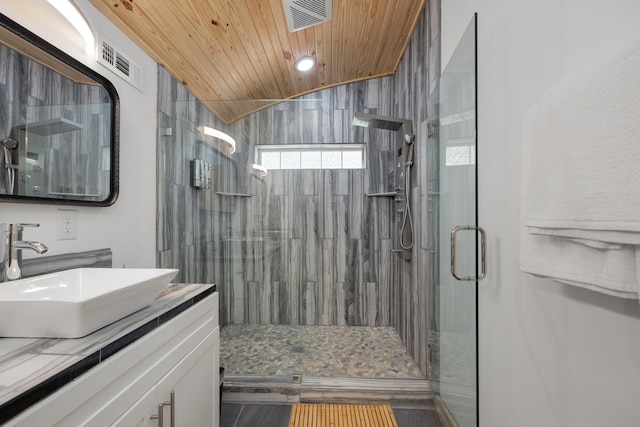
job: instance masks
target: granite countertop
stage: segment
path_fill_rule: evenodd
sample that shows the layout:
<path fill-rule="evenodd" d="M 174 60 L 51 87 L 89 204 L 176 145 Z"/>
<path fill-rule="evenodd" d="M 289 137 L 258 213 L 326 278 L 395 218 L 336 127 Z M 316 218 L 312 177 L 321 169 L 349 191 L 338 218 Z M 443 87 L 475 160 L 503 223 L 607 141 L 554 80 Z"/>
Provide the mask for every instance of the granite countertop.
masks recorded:
<path fill-rule="evenodd" d="M 216 291 L 216 286 L 208 284 L 170 284 L 151 305 L 111 324 L 85 337 L 73 339 L 0 338 L 0 423 L 4 422 L 55 391 L 135 341 Z"/>

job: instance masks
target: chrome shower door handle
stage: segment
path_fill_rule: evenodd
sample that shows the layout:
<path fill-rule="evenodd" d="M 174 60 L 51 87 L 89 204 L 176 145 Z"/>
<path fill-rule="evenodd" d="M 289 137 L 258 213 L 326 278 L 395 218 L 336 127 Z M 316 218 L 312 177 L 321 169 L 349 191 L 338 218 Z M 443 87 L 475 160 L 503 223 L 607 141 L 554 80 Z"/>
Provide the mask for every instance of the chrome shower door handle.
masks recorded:
<path fill-rule="evenodd" d="M 451 236 L 451 274 L 456 280 L 463 281 L 478 281 L 483 280 L 486 276 L 486 235 L 485 230 L 481 227 L 468 225 L 466 226 L 457 226 L 452 229 Z M 469 231 L 472 230 L 480 233 L 481 242 L 480 243 L 481 248 L 480 261 L 480 271 L 478 276 L 462 276 L 457 273 L 456 266 L 456 236 L 459 231 Z"/>

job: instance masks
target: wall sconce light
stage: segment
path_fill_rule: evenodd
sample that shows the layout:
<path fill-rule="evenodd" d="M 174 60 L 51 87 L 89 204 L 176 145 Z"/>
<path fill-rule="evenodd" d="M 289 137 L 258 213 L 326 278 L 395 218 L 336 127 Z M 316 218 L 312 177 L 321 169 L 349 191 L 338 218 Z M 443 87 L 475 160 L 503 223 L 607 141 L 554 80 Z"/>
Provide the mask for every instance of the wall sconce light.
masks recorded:
<path fill-rule="evenodd" d="M 301 72 L 305 72 L 310 70 L 315 66 L 316 62 L 315 58 L 309 56 L 305 56 L 297 60 L 295 64 L 295 68 L 299 71 Z"/>
<path fill-rule="evenodd" d="M 228 144 L 230 148 L 230 153 L 233 154 L 236 150 L 236 143 L 234 139 L 229 135 L 223 132 L 213 128 L 206 126 L 202 126 L 202 132 L 206 135 L 211 136 L 222 140 Z"/>
<path fill-rule="evenodd" d="M 258 171 L 262 177 L 266 176 L 268 172 L 267 168 L 261 165 L 257 164 L 254 163 L 252 166 L 254 170 Z"/>
<path fill-rule="evenodd" d="M 85 41 L 87 54 L 93 54 L 95 47 L 95 39 L 92 31 L 85 17 L 75 5 L 69 0 L 47 0 L 51 5 L 71 23 Z"/>

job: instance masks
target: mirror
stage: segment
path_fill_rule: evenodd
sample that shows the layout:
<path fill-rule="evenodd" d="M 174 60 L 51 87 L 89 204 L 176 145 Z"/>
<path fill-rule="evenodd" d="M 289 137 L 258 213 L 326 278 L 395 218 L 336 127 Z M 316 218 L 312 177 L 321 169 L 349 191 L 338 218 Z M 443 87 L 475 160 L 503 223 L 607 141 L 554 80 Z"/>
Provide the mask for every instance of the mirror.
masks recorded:
<path fill-rule="evenodd" d="M 108 206 L 114 203 L 118 194 L 118 151 L 119 99 L 114 86 L 105 78 L 5 16 L 0 14 L 0 92 L 0 201 L 101 206 Z"/>

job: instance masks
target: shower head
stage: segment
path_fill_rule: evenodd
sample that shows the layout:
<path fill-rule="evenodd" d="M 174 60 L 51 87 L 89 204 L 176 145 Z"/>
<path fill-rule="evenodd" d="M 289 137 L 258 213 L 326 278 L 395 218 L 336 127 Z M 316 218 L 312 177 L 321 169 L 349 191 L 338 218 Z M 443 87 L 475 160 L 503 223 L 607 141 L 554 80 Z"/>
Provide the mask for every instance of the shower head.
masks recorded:
<path fill-rule="evenodd" d="M 72 131 L 78 130 L 83 128 L 82 124 L 61 117 L 50 120 L 36 122 L 23 125 L 20 128 L 29 132 L 32 133 L 43 136 L 49 136 Z"/>
<path fill-rule="evenodd" d="M 405 133 L 404 136 L 405 143 L 409 145 L 413 143 L 415 140 L 415 134 L 411 133 Z"/>
<path fill-rule="evenodd" d="M 10 150 L 16 149 L 18 142 L 11 138 L 5 138 L 0 141 L 0 143 L 2 146 L 4 161 L 5 166 L 12 164 L 12 156 Z"/>
<path fill-rule="evenodd" d="M 18 143 L 17 141 L 11 138 L 5 138 L 0 142 L 2 145 L 3 149 L 14 149 L 17 147 Z"/>
<path fill-rule="evenodd" d="M 406 139 L 406 135 L 413 134 L 412 127 L 412 121 L 404 119 L 370 114 L 355 111 L 352 125 L 356 126 L 374 128 L 396 131 L 402 129 Z"/>
<path fill-rule="evenodd" d="M 355 112 L 353 120 L 352 125 L 357 126 L 375 128 L 397 131 L 402 127 L 404 121 L 402 119 L 398 119 L 389 117 L 381 116 L 358 112 Z"/>

